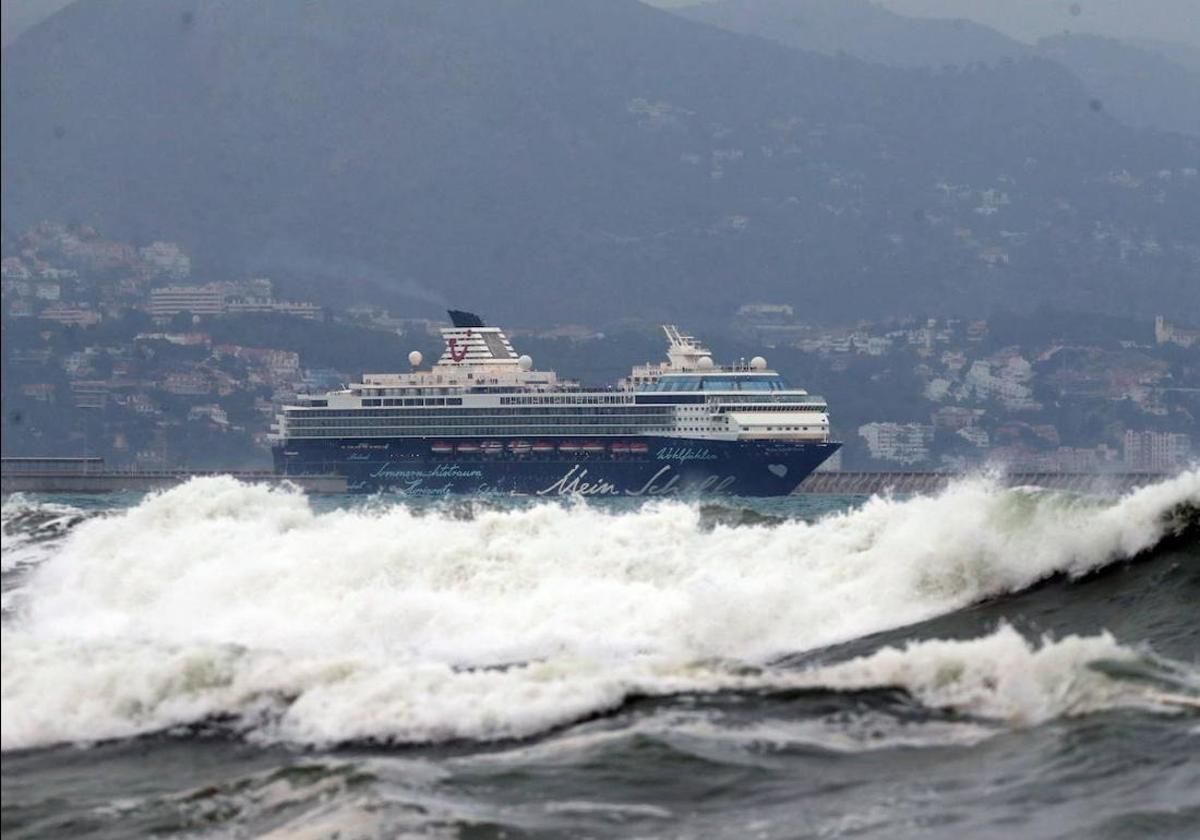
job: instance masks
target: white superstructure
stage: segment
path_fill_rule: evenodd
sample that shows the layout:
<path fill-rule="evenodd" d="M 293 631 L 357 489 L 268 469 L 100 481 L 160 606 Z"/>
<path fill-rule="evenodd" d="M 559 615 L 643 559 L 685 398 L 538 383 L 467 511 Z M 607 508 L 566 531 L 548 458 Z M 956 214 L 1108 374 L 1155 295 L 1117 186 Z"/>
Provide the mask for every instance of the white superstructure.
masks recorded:
<path fill-rule="evenodd" d="M 279 413 L 275 432 L 280 441 L 319 438 L 501 438 L 515 444 L 516 440 L 538 441 L 572 438 L 554 445 L 603 446 L 602 440 L 645 436 L 717 441 L 829 441 L 829 421 L 825 401 L 789 384 L 760 357 L 730 366 L 717 367 L 708 348 L 673 325 L 663 326 L 668 340 L 667 362 L 636 366 L 631 374 L 611 389 L 582 389 L 549 371 L 534 370 L 531 358 L 518 355 L 502 331 L 467 313 L 451 312 L 454 325 L 441 331 L 445 349 L 435 364 L 422 370 L 420 352 L 409 355 L 415 369 L 407 373 L 369 373 L 347 389 L 302 397 Z"/>

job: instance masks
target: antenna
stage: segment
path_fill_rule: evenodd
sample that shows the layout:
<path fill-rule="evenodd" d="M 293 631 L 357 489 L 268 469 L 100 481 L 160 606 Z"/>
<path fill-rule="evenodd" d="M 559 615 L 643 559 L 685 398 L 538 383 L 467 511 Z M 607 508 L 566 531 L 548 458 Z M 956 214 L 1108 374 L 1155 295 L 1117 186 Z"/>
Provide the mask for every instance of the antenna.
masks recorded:
<path fill-rule="evenodd" d="M 664 324 L 662 328 L 668 339 L 669 345 L 667 353 L 669 361 L 668 366 L 673 369 L 680 370 L 694 370 L 700 366 L 700 359 L 712 356 L 712 352 L 699 343 L 695 337 L 682 333 L 676 325 Z"/>

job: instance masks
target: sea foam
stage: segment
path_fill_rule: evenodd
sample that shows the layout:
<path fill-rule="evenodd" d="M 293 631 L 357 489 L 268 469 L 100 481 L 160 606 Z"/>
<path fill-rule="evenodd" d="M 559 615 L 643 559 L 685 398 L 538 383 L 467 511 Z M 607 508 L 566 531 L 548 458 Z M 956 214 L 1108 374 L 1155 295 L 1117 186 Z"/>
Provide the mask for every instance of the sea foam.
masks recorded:
<path fill-rule="evenodd" d="M 6 574 L 27 566 L 37 565 L 52 555 L 54 541 L 62 537 L 87 516 L 86 512 L 73 506 L 31 498 L 21 493 L 14 493 L 4 498 L 0 506 L 0 571 Z"/>
<path fill-rule="evenodd" d="M 80 523 L 23 583 L 20 611 L 3 629 L 3 748 L 135 735 L 218 716 L 236 720 L 252 737 L 318 744 L 360 739 L 401 742 L 525 736 L 619 705 L 631 694 L 824 685 L 836 689 L 898 684 L 923 701 L 1017 721 L 1094 708 L 1093 694 L 1057 702 L 1053 675 L 1039 681 L 1039 663 L 1083 687 L 1076 672 L 1092 659 L 1135 656 L 1106 637 L 1031 645 L 1009 629 L 973 642 L 935 642 L 809 671 L 762 668 L 774 658 L 930 618 L 1061 573 L 1079 575 L 1152 547 L 1164 537 L 1167 511 L 1200 498 L 1200 473 L 1192 471 L 1108 503 L 1000 487 L 985 479 L 960 482 L 938 496 L 900 500 L 881 498 L 814 523 L 707 527 L 697 506 L 665 501 L 622 512 L 580 504 L 546 504 L 461 515 L 391 505 L 316 513 L 303 495 L 219 478 L 198 479 L 114 515 Z M 1112 697 L 1099 673 L 1096 697 Z"/>

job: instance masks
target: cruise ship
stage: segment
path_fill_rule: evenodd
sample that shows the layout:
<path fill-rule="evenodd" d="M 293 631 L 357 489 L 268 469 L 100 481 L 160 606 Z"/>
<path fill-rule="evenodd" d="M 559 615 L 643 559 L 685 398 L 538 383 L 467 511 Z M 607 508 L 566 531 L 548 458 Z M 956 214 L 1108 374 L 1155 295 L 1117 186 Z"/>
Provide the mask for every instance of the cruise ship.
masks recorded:
<path fill-rule="evenodd" d="M 700 341 L 669 324 L 663 327 L 668 342 L 666 362 L 639 365 L 620 383 L 605 389 L 584 388 L 549 371 L 535 370 L 530 356 L 517 354 L 505 333 L 472 313 L 450 310 L 451 326 L 440 331 L 445 346 L 437 362 L 425 369 L 420 351 L 409 354 L 410 373 L 364 373 L 361 382 L 320 395 L 303 395 L 282 408 L 273 427 L 275 470 L 281 475 L 342 475 L 353 492 L 393 492 L 413 496 L 444 496 L 449 494 L 611 497 L 661 497 L 681 495 L 785 496 L 841 446 L 831 440 L 826 400 L 791 385 L 760 357 L 720 367 Z"/>

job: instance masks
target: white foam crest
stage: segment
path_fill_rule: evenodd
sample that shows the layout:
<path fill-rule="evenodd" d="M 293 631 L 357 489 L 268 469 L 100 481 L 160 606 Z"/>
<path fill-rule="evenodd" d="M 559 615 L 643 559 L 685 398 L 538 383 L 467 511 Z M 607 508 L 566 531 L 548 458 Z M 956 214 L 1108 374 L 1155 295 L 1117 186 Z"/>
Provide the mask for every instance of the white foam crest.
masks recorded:
<path fill-rule="evenodd" d="M 15 652 L 5 649 L 3 746 L 5 750 L 58 742 L 127 737 L 221 715 L 234 716 L 256 739 L 319 745 L 358 740 L 422 743 L 465 739 L 490 740 L 530 736 L 621 705 L 629 696 L 738 691 L 903 689 L 928 706 L 1021 726 L 1125 705 L 1176 711 L 1138 682 L 1118 679 L 1089 666 L 1098 661 L 1133 663 L 1140 655 L 1104 635 L 1033 644 L 1008 627 L 969 641 L 926 641 L 829 666 L 797 671 L 770 669 L 757 671 L 635 660 L 620 664 L 565 660 L 486 670 L 463 671 L 428 663 L 387 663 L 354 659 L 297 661 L 280 654 L 209 648 L 180 651 L 145 645 L 68 645 L 15 639 Z M 772 737 L 797 743 L 812 734 L 775 732 Z M 734 731 L 725 737 L 760 739 L 763 734 Z"/>
<path fill-rule="evenodd" d="M 80 508 L 65 504 L 32 498 L 21 492 L 6 495 L 0 502 L 0 526 L 8 526 L 15 521 L 30 514 L 41 513 L 46 513 L 54 515 L 62 515 L 79 514 L 83 512 Z"/>
<path fill-rule="evenodd" d="M 0 572 L 7 574 L 26 568 L 35 566 L 50 558 L 55 553 L 55 546 L 31 539 L 27 534 L 16 534 L 4 537 L 4 547 L 0 554 Z"/>
<path fill-rule="evenodd" d="M 0 506 L 0 571 L 6 574 L 21 568 L 38 564 L 51 556 L 55 548 L 54 541 L 63 536 L 72 524 L 84 513 L 81 509 L 64 504 L 33 499 L 21 493 L 14 493 L 4 498 Z"/>
<path fill-rule="evenodd" d="M 87 521 L 72 530 L 55 556 L 32 571 L 24 588 L 22 614 L 3 628 L 3 747 L 129 735 L 221 714 L 248 715 L 266 705 L 283 709 L 259 735 L 312 744 L 362 738 L 416 741 L 527 735 L 620 704 L 631 690 L 654 692 L 725 686 L 726 672 L 688 663 L 722 660 L 757 662 L 931 617 L 1061 572 L 1077 574 L 1153 546 L 1163 535 L 1162 513 L 1184 500 L 1200 500 L 1200 473 L 1194 471 L 1106 504 L 1002 490 L 984 479 L 958 484 L 936 498 L 873 499 L 861 508 L 816 522 L 705 529 L 696 506 L 662 502 L 619 514 L 579 504 L 478 512 L 472 520 L 394 506 L 315 513 L 301 494 L 218 478 L 200 479 L 153 497 L 121 514 Z M 519 668 L 478 668 L 524 662 Z"/>
<path fill-rule="evenodd" d="M 908 692 L 926 706 L 1022 725 L 1036 724 L 1058 717 L 1083 714 L 1119 705 L 1155 705 L 1151 695 L 1142 684 L 1117 679 L 1090 666 L 1100 662 L 1134 663 L 1142 657 L 1135 651 L 1120 645 L 1107 633 L 1089 637 L 1073 636 L 1036 645 L 1008 626 L 1002 626 L 990 635 L 972 640 L 929 640 L 883 649 L 857 659 L 804 672 L 798 682 L 835 690 L 858 690 L 895 686 Z"/>

